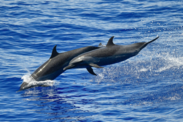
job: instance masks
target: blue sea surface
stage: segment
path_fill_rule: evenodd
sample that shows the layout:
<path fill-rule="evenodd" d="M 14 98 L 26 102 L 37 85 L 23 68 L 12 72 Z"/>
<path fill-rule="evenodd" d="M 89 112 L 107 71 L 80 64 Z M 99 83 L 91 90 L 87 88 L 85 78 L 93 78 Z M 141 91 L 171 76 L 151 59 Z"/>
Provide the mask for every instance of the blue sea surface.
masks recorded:
<path fill-rule="evenodd" d="M 183 18 L 183 1 L 179 0 L 163 0 L 159 1 L 149 0 L 55 0 L 1 0 L 0 9 L 0 121 L 5 122 L 13 121 L 22 122 L 44 122 L 48 121 L 53 122 L 122 122 L 126 121 L 135 122 L 183 122 Z M 86 69 L 71 69 L 66 71 L 52 81 L 53 85 L 48 87 L 34 87 L 17 93 L 23 81 L 29 78 L 30 74 L 50 58 L 53 46 L 57 45 L 57 51 L 60 53 L 87 46 L 98 46 L 99 42 L 105 45 L 111 36 L 114 36 L 114 43 L 120 45 L 126 45 L 139 42 L 147 42 L 159 36 L 160 38 L 146 47 L 136 56 L 122 62 L 106 66 L 102 69 L 98 69 L 94 68 L 94 72 L 99 75 L 95 76 L 88 73 Z"/>

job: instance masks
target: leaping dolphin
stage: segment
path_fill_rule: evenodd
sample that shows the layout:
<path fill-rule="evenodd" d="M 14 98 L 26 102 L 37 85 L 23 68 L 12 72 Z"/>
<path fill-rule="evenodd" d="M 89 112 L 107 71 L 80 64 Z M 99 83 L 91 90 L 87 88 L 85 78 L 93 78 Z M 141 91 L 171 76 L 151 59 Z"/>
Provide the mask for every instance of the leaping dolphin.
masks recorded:
<path fill-rule="evenodd" d="M 83 53 L 100 48 L 101 47 L 89 46 L 80 48 L 66 52 L 62 53 L 58 53 L 56 49 L 56 45 L 55 45 L 52 51 L 51 57 L 47 61 L 31 74 L 31 76 L 33 79 L 37 81 L 52 80 L 54 79 L 62 73 L 64 72 L 63 68 L 68 65 L 71 60 L 75 57 Z M 23 82 L 20 87 L 20 91 L 21 90 L 27 89 L 29 83 L 25 82 Z"/>
<path fill-rule="evenodd" d="M 87 52 L 76 57 L 71 60 L 68 66 L 63 69 L 65 70 L 73 68 L 86 68 L 90 74 L 91 73 L 92 75 L 96 75 L 91 67 L 102 68 L 104 68 L 100 66 L 102 66 L 117 63 L 123 61 L 136 55 L 145 47 L 150 43 L 154 41 L 160 37 L 157 37 L 154 39 L 148 42 L 144 42 L 136 43 L 129 45 L 117 45 L 113 43 L 113 40 L 114 36 L 112 36 L 109 40 L 106 46 L 107 47 L 105 47 Z"/>

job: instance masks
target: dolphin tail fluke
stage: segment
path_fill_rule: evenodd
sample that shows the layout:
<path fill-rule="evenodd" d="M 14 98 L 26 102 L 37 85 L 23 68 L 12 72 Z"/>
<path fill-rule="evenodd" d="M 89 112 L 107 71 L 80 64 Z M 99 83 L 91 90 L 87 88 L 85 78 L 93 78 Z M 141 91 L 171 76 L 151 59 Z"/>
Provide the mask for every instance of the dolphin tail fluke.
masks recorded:
<path fill-rule="evenodd" d="M 87 67 L 87 70 L 90 74 L 95 75 L 96 75 L 91 67 Z"/>

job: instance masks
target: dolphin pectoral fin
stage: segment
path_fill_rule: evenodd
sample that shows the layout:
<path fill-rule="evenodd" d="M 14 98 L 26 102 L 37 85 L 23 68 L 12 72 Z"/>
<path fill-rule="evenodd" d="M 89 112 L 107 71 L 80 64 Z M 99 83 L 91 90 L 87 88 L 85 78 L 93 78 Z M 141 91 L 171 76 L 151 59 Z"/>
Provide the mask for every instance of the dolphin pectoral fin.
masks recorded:
<path fill-rule="evenodd" d="M 90 63 L 89 65 L 96 68 L 104 68 L 96 64 Z"/>
<path fill-rule="evenodd" d="M 94 70 L 90 67 L 87 67 L 88 72 L 93 75 L 97 75 L 92 71 Z"/>

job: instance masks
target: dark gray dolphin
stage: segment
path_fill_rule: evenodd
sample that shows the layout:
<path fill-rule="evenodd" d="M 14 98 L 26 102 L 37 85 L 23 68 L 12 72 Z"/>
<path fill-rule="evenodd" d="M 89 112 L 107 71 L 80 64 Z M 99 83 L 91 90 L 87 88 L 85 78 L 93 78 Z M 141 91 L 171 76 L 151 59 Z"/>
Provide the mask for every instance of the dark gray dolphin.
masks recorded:
<path fill-rule="evenodd" d="M 66 52 L 62 53 L 58 53 L 56 50 L 56 46 L 55 45 L 52 51 L 51 57 L 47 61 L 31 74 L 31 77 L 35 80 L 37 81 L 52 80 L 54 79 L 62 73 L 64 72 L 63 68 L 68 65 L 71 60 L 75 57 L 83 53 L 100 48 L 101 47 L 89 46 L 80 48 Z M 29 83 L 27 82 L 23 82 L 21 86 L 20 85 L 20 90 L 26 89 Z"/>
<path fill-rule="evenodd" d="M 112 64 L 123 61 L 138 54 L 140 51 L 150 43 L 154 41 L 160 37 L 157 37 L 154 39 L 148 42 L 144 42 L 136 43 L 129 45 L 117 45 L 113 43 L 113 40 L 114 36 L 112 36 L 109 40 L 106 46 L 102 48 L 87 52 L 78 56 L 71 60 L 68 66 L 63 69 L 65 70 L 73 68 L 86 68 L 90 74 L 96 75 L 91 67 L 102 68 L 104 68 L 100 66 L 102 66 Z"/>

